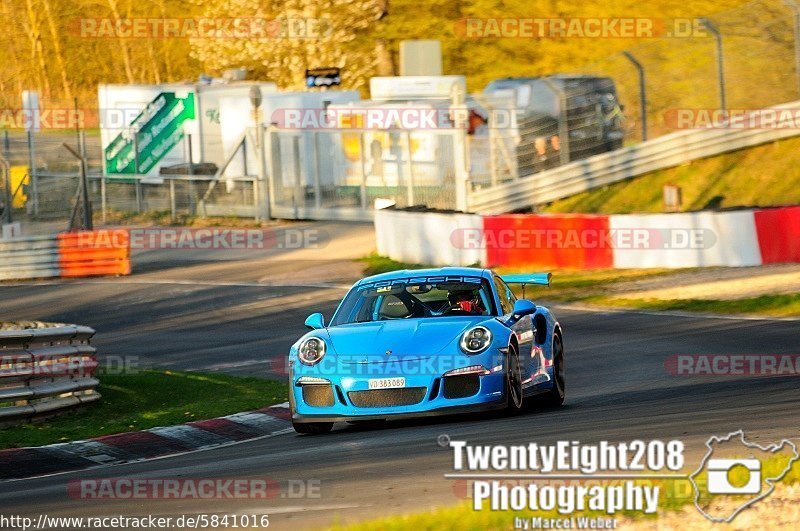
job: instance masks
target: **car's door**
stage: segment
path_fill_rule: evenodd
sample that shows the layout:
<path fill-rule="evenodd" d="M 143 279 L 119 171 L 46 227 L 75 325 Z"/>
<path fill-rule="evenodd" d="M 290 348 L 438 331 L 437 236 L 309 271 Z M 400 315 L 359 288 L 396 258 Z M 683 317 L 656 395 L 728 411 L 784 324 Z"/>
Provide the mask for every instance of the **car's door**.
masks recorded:
<path fill-rule="evenodd" d="M 532 324 L 531 316 L 525 316 L 511 326 L 518 339 L 519 343 L 519 357 L 523 383 L 530 379 L 531 375 L 538 369 L 538 361 L 532 357 L 534 336 Z M 508 317 L 512 314 L 514 304 L 517 300 L 513 293 L 506 283 L 499 277 L 495 275 L 493 278 L 498 297 L 501 310 L 504 315 Z"/>

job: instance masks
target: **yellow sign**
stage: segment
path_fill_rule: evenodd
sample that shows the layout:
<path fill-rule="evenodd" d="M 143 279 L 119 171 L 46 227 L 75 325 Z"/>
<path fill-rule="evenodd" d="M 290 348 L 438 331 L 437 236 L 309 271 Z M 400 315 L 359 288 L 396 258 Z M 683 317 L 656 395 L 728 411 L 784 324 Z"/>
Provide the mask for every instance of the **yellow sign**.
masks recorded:
<path fill-rule="evenodd" d="M 13 208 L 22 208 L 26 205 L 27 197 L 24 192 L 26 186 L 30 185 L 30 180 L 27 166 L 12 166 L 10 170 L 10 178 L 11 188 L 10 193 L 12 194 L 16 191 L 12 201 Z M 22 187 L 20 187 L 20 183 L 24 183 Z"/>

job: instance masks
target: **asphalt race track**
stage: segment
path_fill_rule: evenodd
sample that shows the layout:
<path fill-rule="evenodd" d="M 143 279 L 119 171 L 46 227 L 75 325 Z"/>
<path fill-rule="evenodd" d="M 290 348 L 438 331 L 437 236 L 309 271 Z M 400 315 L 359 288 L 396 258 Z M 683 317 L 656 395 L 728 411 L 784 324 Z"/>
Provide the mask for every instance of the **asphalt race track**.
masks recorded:
<path fill-rule="evenodd" d="M 47 477 L 0 483 L 0 513 L 37 516 L 177 515 L 199 513 L 269 514 L 272 529 L 311 528 L 458 503 L 463 493 L 458 484 L 442 476 L 451 472 L 452 452 L 437 445 L 437 437 L 444 434 L 476 444 L 583 441 L 681 438 L 686 443 L 688 460 L 699 460 L 707 437 L 744 429 L 751 440 L 762 443 L 800 437 L 800 389 L 795 378 L 684 377 L 667 375 L 664 358 L 673 354 L 705 354 L 798 353 L 799 321 L 729 319 L 620 312 L 611 313 L 555 308 L 565 332 L 568 396 L 566 406 L 555 411 L 536 408 L 518 417 L 489 416 L 390 423 L 381 428 L 361 429 L 342 424 L 329 435 L 314 437 L 288 434 L 175 457 Z M 97 346 L 102 353 L 140 357 L 145 365 L 268 375 L 270 361 L 282 357 L 293 340 L 304 332 L 303 320 L 311 311 L 321 310 L 329 317 L 343 289 L 333 285 L 266 285 L 247 279 L 227 282 L 211 277 L 187 283 L 172 282 L 179 276 L 172 271 L 123 279 L 0 286 L 0 316 L 78 322 L 98 329 Z M 284 485 L 293 480 L 319 481 L 319 497 L 310 498 L 283 495 L 267 500 L 145 500 L 88 502 L 68 496 L 67 485 L 76 478 L 269 478 Z"/>

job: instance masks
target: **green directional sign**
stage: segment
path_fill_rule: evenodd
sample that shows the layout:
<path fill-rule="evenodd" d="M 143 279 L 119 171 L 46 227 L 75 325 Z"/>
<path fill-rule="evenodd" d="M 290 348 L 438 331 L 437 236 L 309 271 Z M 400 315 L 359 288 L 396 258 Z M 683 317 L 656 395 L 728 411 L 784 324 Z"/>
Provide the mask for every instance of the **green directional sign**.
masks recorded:
<path fill-rule="evenodd" d="M 183 123 L 195 117 L 195 108 L 194 95 L 190 93 L 185 98 L 178 98 L 174 92 L 165 92 L 158 95 L 133 121 L 128 128 L 117 136 L 104 150 L 107 174 L 146 174 L 168 153 L 184 138 Z"/>

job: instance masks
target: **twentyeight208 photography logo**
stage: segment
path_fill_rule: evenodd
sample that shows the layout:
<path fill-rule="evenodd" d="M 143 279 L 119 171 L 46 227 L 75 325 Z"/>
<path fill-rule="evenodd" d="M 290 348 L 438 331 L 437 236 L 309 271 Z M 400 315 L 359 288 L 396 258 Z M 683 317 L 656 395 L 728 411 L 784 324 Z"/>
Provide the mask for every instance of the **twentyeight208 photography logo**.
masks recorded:
<path fill-rule="evenodd" d="M 777 484 L 788 474 L 792 467 L 800 458 L 795 444 L 786 438 L 777 443 L 762 446 L 746 440 L 744 432 L 740 430 L 723 437 L 712 436 L 706 443 L 708 450 L 697 470 L 688 477 L 694 487 L 694 502 L 697 508 L 705 517 L 714 522 L 731 522 L 741 511 L 772 494 Z"/>

